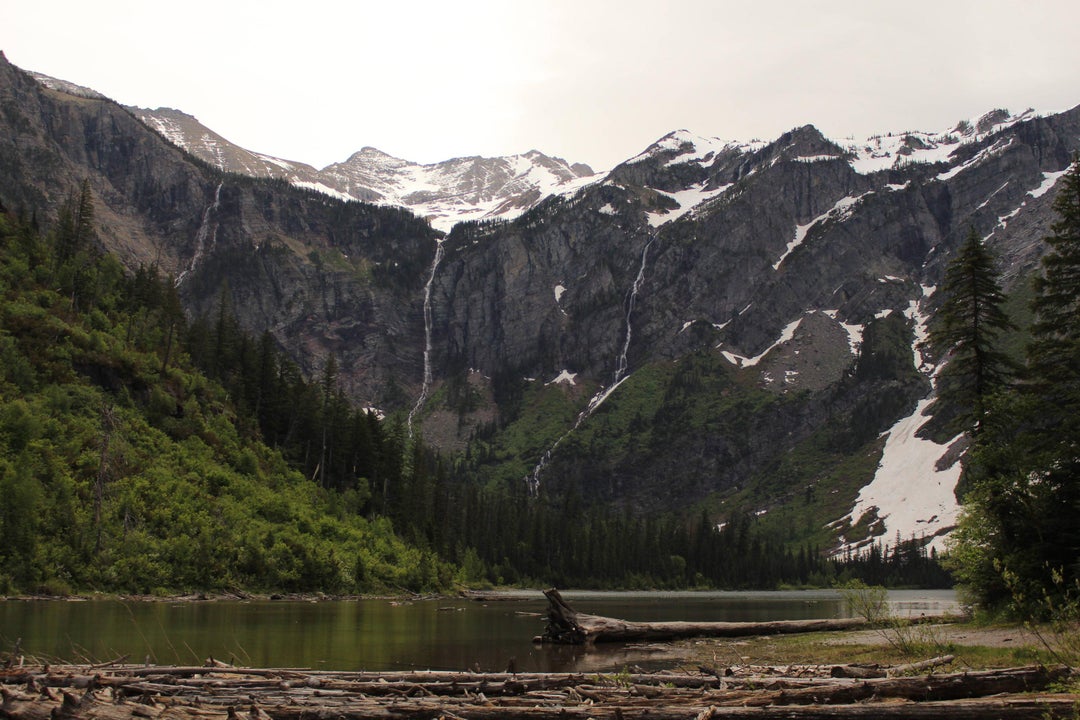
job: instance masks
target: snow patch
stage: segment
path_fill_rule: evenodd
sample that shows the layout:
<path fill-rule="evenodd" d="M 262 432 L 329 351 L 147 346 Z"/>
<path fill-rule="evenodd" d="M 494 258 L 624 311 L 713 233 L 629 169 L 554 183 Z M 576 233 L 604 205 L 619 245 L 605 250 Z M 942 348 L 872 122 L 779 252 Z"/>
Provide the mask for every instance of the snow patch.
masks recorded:
<path fill-rule="evenodd" d="M 978 210 L 982 209 L 987 206 L 994 196 L 995 196 L 1009 184 L 1009 181 L 1007 181 L 998 188 L 987 197 L 976 209 Z"/>
<path fill-rule="evenodd" d="M 733 185 L 727 184 L 710 190 L 706 189 L 707 182 L 687 189 L 673 193 L 664 192 L 659 190 L 654 191 L 671 198 L 677 203 L 678 207 L 673 210 L 654 211 L 647 213 L 649 225 L 655 228 L 678 219 L 693 211 L 699 206 L 720 196 Z"/>
<path fill-rule="evenodd" d="M 928 317 L 923 313 L 919 300 L 910 300 L 908 308 L 904 312 L 904 316 L 913 321 L 914 328 L 913 359 L 915 367 L 922 372 L 930 372 L 933 368 L 932 364 L 924 357 L 920 348 L 924 346 L 928 339 Z M 923 298 L 928 298 L 936 290 L 935 286 L 921 285 Z"/>
<path fill-rule="evenodd" d="M 1047 173 L 1043 173 L 1043 181 L 1038 187 L 1028 192 L 1031 197 L 1038 198 L 1050 191 L 1061 177 L 1068 173 L 1069 168 L 1058 172 Z"/>
<path fill-rule="evenodd" d="M 915 433 L 925 421 L 924 414 L 933 398 L 927 398 L 919 402 L 914 412 L 896 423 L 888 432 L 882 457 L 872 482 L 861 490 L 850 513 L 844 519 L 856 523 L 865 513 L 875 510 L 885 529 L 884 537 L 889 542 L 898 534 L 904 541 L 913 537 L 934 537 L 929 546 L 944 551 L 943 534 L 955 526 L 960 509 L 955 497 L 955 488 L 961 472 L 961 463 L 954 463 L 950 468 L 938 471 L 935 466 L 951 442 L 943 445 L 916 437 Z M 845 543 L 839 552 L 855 549 L 854 545 Z"/>
<path fill-rule="evenodd" d="M 858 143 L 851 142 L 845 147 L 848 151 L 852 168 L 860 174 L 870 174 L 914 163 L 932 164 L 950 161 L 952 154 L 961 146 L 980 141 L 1017 123 L 1031 118 L 1034 114 L 1031 109 L 1018 115 L 1005 117 L 997 122 L 992 115 L 964 121 L 952 129 L 936 133 L 918 131 L 876 136 Z M 956 172 L 963 171 L 961 166 Z M 899 189 L 890 185 L 890 189 Z"/>
<path fill-rule="evenodd" d="M 346 201 L 351 201 L 356 200 L 351 195 L 341 192 L 322 183 L 316 182 L 294 181 L 292 184 L 296 187 L 313 190 L 338 199 Z"/>
<path fill-rule="evenodd" d="M 843 158 L 838 155 L 827 155 L 801 156 L 792 158 L 793 161 L 811 163 L 841 159 Z"/>
<path fill-rule="evenodd" d="M 989 158 L 999 154 L 1011 146 L 1013 142 L 1013 138 L 1004 138 L 999 140 L 992 145 L 979 151 L 971 158 L 965 162 L 950 170 L 939 174 L 936 178 L 941 181 L 946 181 L 951 179 L 966 170 L 980 163 Z"/>
<path fill-rule="evenodd" d="M 824 310 L 823 313 L 829 317 L 838 321 L 842 329 L 847 333 L 848 337 L 849 348 L 852 355 L 857 355 L 863 339 L 863 334 L 865 326 L 861 324 L 852 324 L 838 319 L 839 310 Z"/>
<path fill-rule="evenodd" d="M 775 348 L 791 340 L 802 321 L 802 316 L 787 325 L 782 331 L 778 339 L 763 351 L 757 355 L 751 358 L 744 357 L 727 351 L 721 351 L 722 355 L 731 363 L 742 367 L 752 367 L 756 365 L 771 351 Z"/>
<path fill-rule="evenodd" d="M 794 238 L 789 242 L 781 256 L 772 266 L 776 271 L 789 254 L 801 245 L 812 228 L 819 223 L 831 218 L 840 221 L 846 220 L 851 214 L 855 205 L 873 191 L 857 196 L 848 196 L 837 201 L 832 208 L 804 225 L 796 225 Z"/>
<path fill-rule="evenodd" d="M 572 373 L 564 368 L 557 377 L 545 384 L 545 386 L 556 384 L 567 384 L 572 386 L 576 385 L 576 381 L 577 373 Z"/>
<path fill-rule="evenodd" d="M 651 158 L 662 153 L 680 153 L 666 163 L 666 167 L 693 162 L 704 162 L 719 152 L 729 148 L 741 148 L 745 145 L 712 137 L 704 137 L 696 135 L 686 130 L 677 130 L 660 139 L 638 155 L 628 160 L 624 164 L 635 164 Z"/>

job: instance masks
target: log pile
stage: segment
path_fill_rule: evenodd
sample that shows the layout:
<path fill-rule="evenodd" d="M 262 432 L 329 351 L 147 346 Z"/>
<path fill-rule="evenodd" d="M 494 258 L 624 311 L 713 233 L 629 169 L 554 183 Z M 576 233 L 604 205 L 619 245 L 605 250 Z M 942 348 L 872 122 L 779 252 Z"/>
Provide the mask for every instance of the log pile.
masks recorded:
<path fill-rule="evenodd" d="M 1038 718 L 1073 717 L 1080 694 L 1035 694 L 1070 677 L 1069 668 L 1036 666 L 998 670 L 865 679 L 834 676 L 829 666 L 802 666 L 783 668 L 731 668 L 645 674 L 588 675 L 573 673 L 497 673 L 433 672 L 385 673 L 232 668 L 213 663 L 205 667 L 81 666 L 28 667 L 0 670 L 0 717 L 16 720 L 300 720 L 327 718 L 447 718 L 463 720 L 573 719 L 620 720 L 707 720 L 711 718 L 793 718 L 807 720 L 822 718 Z"/>

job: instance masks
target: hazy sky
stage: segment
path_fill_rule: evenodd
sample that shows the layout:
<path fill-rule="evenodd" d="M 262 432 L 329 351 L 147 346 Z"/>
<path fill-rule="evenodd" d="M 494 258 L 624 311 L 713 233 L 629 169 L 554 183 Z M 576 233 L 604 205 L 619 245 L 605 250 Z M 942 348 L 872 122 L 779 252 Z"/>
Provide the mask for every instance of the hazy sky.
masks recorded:
<path fill-rule="evenodd" d="M 811 123 L 833 138 L 915 129 L 937 131 L 996 107 L 1054 113 L 1080 104 L 1080 3 L 1075 0 L 938 0 L 932 1 L 816 0 L 384 0 L 186 0 L 172 4 L 147 0 L 0 0 L 0 48 L 15 65 L 91 87 L 122 103 L 146 107 L 171 106 L 189 113 L 228 139 L 248 149 L 323 167 L 369 145 L 401 158 L 426 163 L 464 155 L 504 155 L 534 149 L 606 170 L 676 128 L 731 140 L 770 139 L 795 126 Z"/>

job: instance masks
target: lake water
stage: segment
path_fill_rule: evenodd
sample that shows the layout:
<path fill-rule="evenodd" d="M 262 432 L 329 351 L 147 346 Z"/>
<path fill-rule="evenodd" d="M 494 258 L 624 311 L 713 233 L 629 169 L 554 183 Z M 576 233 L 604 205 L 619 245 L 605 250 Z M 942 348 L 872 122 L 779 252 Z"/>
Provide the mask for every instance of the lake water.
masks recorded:
<path fill-rule="evenodd" d="M 208 657 L 254 667 L 289 667 L 334 670 L 398 670 L 421 669 L 503 671 L 512 657 L 517 671 L 593 671 L 620 667 L 643 658 L 617 646 L 592 649 L 534 645 L 530 640 L 543 632 L 546 601 L 539 591 L 500 592 L 498 600 L 443 599 L 402 602 L 382 600 L 294 601 L 125 602 L 110 600 L 70 601 L 0 601 L 0 652 L 9 652 L 19 637 L 23 653 L 51 661 L 104 662 L 126 655 L 129 663 L 200 664 Z M 829 591 L 731 592 L 665 592 L 631 593 L 563 591 L 564 598 L 578 611 L 630 620 L 747 621 L 849 617 L 851 613 L 838 593 Z M 890 591 L 889 601 L 895 613 L 905 615 L 936 615 L 959 611 L 953 591 Z"/>

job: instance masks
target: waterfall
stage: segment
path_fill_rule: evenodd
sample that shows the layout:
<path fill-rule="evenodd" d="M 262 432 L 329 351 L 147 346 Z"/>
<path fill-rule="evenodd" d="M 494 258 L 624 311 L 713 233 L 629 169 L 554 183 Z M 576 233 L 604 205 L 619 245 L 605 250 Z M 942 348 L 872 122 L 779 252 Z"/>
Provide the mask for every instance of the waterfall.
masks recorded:
<path fill-rule="evenodd" d="M 648 251 L 655 239 L 654 235 L 646 244 L 643 249 L 638 272 L 631 289 L 627 306 L 625 328 L 625 339 L 622 350 L 617 359 L 613 385 L 617 385 L 625 375 L 627 368 L 627 356 L 631 340 L 632 330 L 631 318 L 636 302 L 637 297 L 645 272 Z"/>
<path fill-rule="evenodd" d="M 206 253 L 208 237 L 211 253 L 216 243 L 217 223 L 211 223 L 211 216 L 217 213 L 220 205 L 220 195 L 223 183 L 219 183 L 215 191 L 213 203 L 205 208 L 200 225 L 195 238 L 195 250 L 188 268 L 180 273 L 175 281 L 175 285 L 179 286 L 188 274 L 193 271 Z"/>
<path fill-rule="evenodd" d="M 640 288 L 643 282 L 646 268 L 647 254 L 656 237 L 652 236 L 643 248 L 638 272 L 629 293 L 625 318 L 625 336 L 622 348 L 616 359 L 616 365 L 612 383 L 602 389 L 591 398 L 587 406 L 577 417 L 572 427 L 555 441 L 549 449 L 544 452 L 532 473 L 525 479 L 533 496 L 538 492 L 541 475 L 553 452 L 564 439 L 578 429 L 615 390 L 627 376 L 628 363 L 627 358 L 632 335 L 632 315 Z"/>
<path fill-rule="evenodd" d="M 422 408 L 426 401 L 432 380 L 431 358 L 432 344 L 432 321 L 431 290 L 438 267 L 443 257 L 443 240 L 438 238 L 429 277 L 425 285 L 424 292 L 423 313 L 425 332 L 425 346 L 423 354 L 423 379 L 420 393 L 414 406 L 408 415 L 407 422 L 409 437 L 413 438 L 413 418 Z"/>

